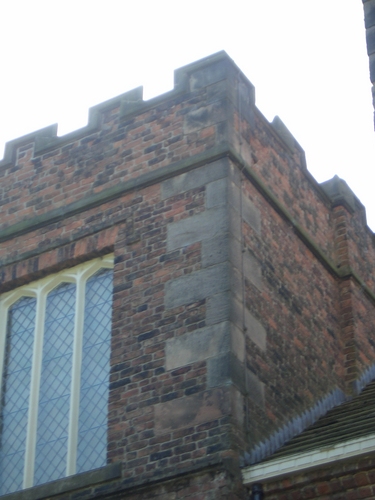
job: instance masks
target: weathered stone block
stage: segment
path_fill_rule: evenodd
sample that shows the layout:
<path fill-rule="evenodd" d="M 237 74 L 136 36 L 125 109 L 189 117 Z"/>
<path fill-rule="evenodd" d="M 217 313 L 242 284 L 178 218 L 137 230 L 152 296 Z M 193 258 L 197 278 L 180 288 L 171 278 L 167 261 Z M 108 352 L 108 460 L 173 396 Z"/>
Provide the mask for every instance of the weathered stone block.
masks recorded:
<path fill-rule="evenodd" d="M 157 435 L 179 429 L 218 419 L 230 411 L 230 398 L 228 397 L 228 389 L 222 388 L 216 388 L 202 393 L 195 394 L 190 396 L 155 405 L 155 432 Z"/>
<path fill-rule="evenodd" d="M 161 195 L 162 199 L 166 199 L 187 191 L 198 188 L 205 185 L 210 182 L 227 176 L 228 168 L 228 159 L 220 159 L 199 168 L 200 169 L 195 169 L 175 177 L 165 180 L 161 185 Z"/>
<path fill-rule="evenodd" d="M 242 174 L 241 171 L 235 163 L 231 162 L 230 161 L 229 172 L 229 177 L 230 181 L 234 183 L 236 186 L 240 187 L 241 185 Z"/>
<path fill-rule="evenodd" d="M 229 351 L 230 345 L 229 323 L 225 322 L 214 326 L 207 327 L 170 339 L 166 343 L 166 369 L 171 370 L 197 362 L 204 360 L 211 357 L 215 357 L 222 353 Z"/>
<path fill-rule="evenodd" d="M 241 270 L 234 267 L 231 267 L 231 273 L 230 277 L 231 289 L 235 298 L 239 301 L 241 302 L 243 298 L 243 278 Z"/>
<path fill-rule="evenodd" d="M 243 363 L 240 363 L 237 357 L 232 353 L 228 352 L 220 356 L 208 359 L 208 371 L 207 375 L 208 383 L 208 387 L 213 387 L 234 384 L 244 393 L 246 389 L 245 380 L 245 371 Z"/>
<path fill-rule="evenodd" d="M 237 268 L 240 271 L 242 267 L 242 246 L 240 240 L 239 240 L 231 235 L 230 234 L 229 245 L 229 259 L 233 267 Z"/>
<path fill-rule="evenodd" d="M 369 58 L 370 60 L 370 78 L 372 83 L 375 83 L 375 54 L 371 54 Z"/>
<path fill-rule="evenodd" d="M 193 91 L 213 84 L 222 80 L 225 80 L 227 77 L 228 66 L 226 61 L 219 61 L 206 67 L 196 71 L 190 75 L 190 87 L 191 91 Z"/>
<path fill-rule="evenodd" d="M 218 323 L 229 320 L 230 304 L 230 292 L 225 292 L 223 293 L 219 293 L 210 297 L 206 303 L 206 324 L 210 325 Z"/>
<path fill-rule="evenodd" d="M 188 275 L 177 278 L 166 283 L 165 290 L 165 307 L 170 308 L 206 299 L 218 293 L 223 292 L 229 289 L 229 270 L 226 262 L 218 265 L 203 269 L 195 272 Z"/>
<path fill-rule="evenodd" d="M 266 348 L 266 344 L 267 336 L 266 331 L 264 327 L 250 312 L 246 306 L 244 309 L 242 302 L 234 298 L 231 305 L 231 311 L 230 318 L 234 325 L 241 331 L 245 328 L 246 335 L 259 347 L 264 351 Z"/>
<path fill-rule="evenodd" d="M 375 25 L 375 0 L 371 0 L 364 3 L 365 21 L 365 25 L 366 29 L 367 29 Z"/>
<path fill-rule="evenodd" d="M 246 370 L 246 381 L 248 393 L 249 398 L 256 404 L 263 409 L 265 406 L 265 396 L 264 383 L 260 381 L 258 377 L 254 373 L 249 370 Z"/>
<path fill-rule="evenodd" d="M 266 351 L 266 337 L 267 339 L 266 331 L 262 324 L 251 314 L 247 308 L 245 308 L 245 322 L 246 334 L 262 351 Z"/>
<path fill-rule="evenodd" d="M 213 84 L 212 84 L 207 87 L 207 103 L 211 103 L 219 99 L 220 99 L 227 94 L 228 90 L 228 84 L 227 80 L 222 80 L 218 82 Z"/>
<path fill-rule="evenodd" d="M 213 238 L 223 232 L 227 232 L 228 228 L 228 217 L 226 208 L 219 208 L 205 211 L 174 223 L 169 224 L 167 230 L 167 250 L 169 251 L 201 241 L 205 239 Z"/>
<path fill-rule="evenodd" d="M 235 386 L 231 386 L 230 390 L 232 405 L 232 417 L 236 420 L 238 425 L 240 429 L 243 429 L 245 418 L 245 414 L 244 410 L 245 406 L 244 401 L 244 396 Z"/>
<path fill-rule="evenodd" d="M 248 122 L 250 126 L 254 126 L 254 117 L 255 95 L 255 90 L 253 86 L 249 86 L 248 83 L 240 80 L 238 83 L 237 92 L 236 98 L 234 102 L 237 107 L 238 105 L 238 110 L 243 118 Z"/>
<path fill-rule="evenodd" d="M 236 270 L 236 275 L 233 282 L 238 296 L 242 291 L 242 276 L 260 290 L 262 287 L 262 272 L 261 267 L 257 259 L 250 253 L 248 249 L 242 249 L 240 241 L 232 237 L 229 242 L 229 259 L 231 263 Z"/>
<path fill-rule="evenodd" d="M 231 322 L 235 325 L 242 331 L 244 330 L 245 321 L 244 318 L 244 308 L 242 300 L 242 296 L 239 300 L 238 298 L 233 298 L 230 305 L 230 318 Z"/>
<path fill-rule="evenodd" d="M 228 204 L 232 207 L 239 213 L 241 208 L 240 203 L 241 199 L 240 188 L 234 181 L 230 181 L 228 184 Z"/>
<path fill-rule="evenodd" d="M 212 238 L 206 239 L 202 241 L 202 267 L 206 267 L 220 263 L 228 260 L 229 256 L 229 241 L 228 233 L 224 233 Z"/>
<path fill-rule="evenodd" d="M 349 210 L 355 211 L 356 207 L 355 195 L 351 189 L 344 180 L 336 175 L 331 179 L 320 184 L 324 191 L 331 200 L 333 204 L 338 205 L 343 204 L 348 207 Z M 375 63 L 375 56 L 374 61 Z"/>
<path fill-rule="evenodd" d="M 369 55 L 375 53 L 375 25 L 368 29 L 366 33 L 367 49 Z"/>
<path fill-rule="evenodd" d="M 262 274 L 261 267 L 257 259 L 246 249 L 243 253 L 243 270 L 245 279 L 249 281 L 253 284 L 259 289 L 263 288 L 262 287 Z"/>
<path fill-rule="evenodd" d="M 227 205 L 227 196 L 228 184 L 226 178 L 222 178 L 212 182 L 208 183 L 206 187 L 206 208 L 213 208 Z"/>
<path fill-rule="evenodd" d="M 231 323 L 230 332 L 231 351 L 235 354 L 236 358 L 241 362 L 245 361 L 246 348 L 245 341 L 245 337 L 242 328 L 237 326 L 233 323 Z"/>
<path fill-rule="evenodd" d="M 242 216 L 245 222 L 247 222 L 259 235 L 261 231 L 261 216 L 259 210 L 255 206 L 251 200 L 245 196 L 242 196 Z"/>
<path fill-rule="evenodd" d="M 278 116 L 275 116 L 272 122 L 272 126 L 279 136 L 288 147 L 292 150 L 294 149 L 295 145 L 295 138 L 286 126 Z"/>
<path fill-rule="evenodd" d="M 228 208 L 229 224 L 229 230 L 232 236 L 235 238 L 240 241 L 242 240 L 241 223 L 239 212 L 232 208 L 234 207 L 229 206 Z"/>
<path fill-rule="evenodd" d="M 206 106 L 203 106 L 197 109 L 193 109 L 188 113 L 184 117 L 183 130 L 185 134 L 188 134 L 216 124 L 225 120 L 227 112 L 226 107 L 226 101 L 222 100 L 223 101 L 217 101 L 213 103 Z"/>

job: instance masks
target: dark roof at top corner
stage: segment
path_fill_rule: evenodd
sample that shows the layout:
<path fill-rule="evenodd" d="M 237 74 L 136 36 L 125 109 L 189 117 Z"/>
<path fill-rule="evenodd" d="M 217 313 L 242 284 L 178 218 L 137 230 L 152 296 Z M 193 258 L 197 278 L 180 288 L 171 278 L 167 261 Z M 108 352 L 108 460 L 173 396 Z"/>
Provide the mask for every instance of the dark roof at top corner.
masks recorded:
<path fill-rule="evenodd" d="M 329 411 L 312 425 L 300 434 L 288 442 L 268 458 L 267 461 L 282 457 L 301 453 L 322 448 L 369 435 L 375 434 L 375 381 L 371 381 L 360 394 L 349 401 L 343 403 Z"/>

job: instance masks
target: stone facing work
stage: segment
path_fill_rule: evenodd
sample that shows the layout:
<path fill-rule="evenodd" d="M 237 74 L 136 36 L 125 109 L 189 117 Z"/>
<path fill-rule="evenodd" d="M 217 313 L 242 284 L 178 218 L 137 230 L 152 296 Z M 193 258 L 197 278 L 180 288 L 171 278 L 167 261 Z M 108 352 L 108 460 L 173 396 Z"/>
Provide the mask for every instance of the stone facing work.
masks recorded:
<path fill-rule="evenodd" d="M 112 346 L 108 430 L 108 464 L 121 463 L 121 479 L 112 478 L 100 485 L 79 489 L 63 498 L 140 498 L 171 498 L 182 480 L 181 498 L 245 498 L 238 469 L 246 456 L 264 457 L 282 444 L 281 436 L 290 437 L 310 421 L 320 410 L 338 402 L 331 394 L 353 394 L 375 364 L 375 351 L 372 339 L 375 310 L 374 236 L 366 226 L 363 206 L 339 178 L 319 186 L 306 169 L 303 151 L 279 118 L 270 125 L 254 105 L 254 88 L 224 52 L 176 71 L 175 90 L 144 103 L 140 88 L 93 108 L 87 127 L 57 139 L 54 126 L 10 142 L 1 166 L 0 285 L 1 292 L 102 254 L 115 252 Z"/>

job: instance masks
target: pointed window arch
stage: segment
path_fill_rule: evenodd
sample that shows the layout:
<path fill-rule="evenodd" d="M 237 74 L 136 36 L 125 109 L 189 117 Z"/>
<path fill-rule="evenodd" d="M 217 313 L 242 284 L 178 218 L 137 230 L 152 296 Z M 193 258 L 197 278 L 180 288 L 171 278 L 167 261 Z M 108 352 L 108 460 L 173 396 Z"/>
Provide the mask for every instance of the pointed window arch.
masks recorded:
<path fill-rule="evenodd" d="M 106 462 L 107 440 L 107 413 L 113 280 L 113 256 L 106 256 L 61 272 L 12 291 L 0 297 L 0 376 L 1 398 L 0 493 L 4 494 L 103 466 Z"/>

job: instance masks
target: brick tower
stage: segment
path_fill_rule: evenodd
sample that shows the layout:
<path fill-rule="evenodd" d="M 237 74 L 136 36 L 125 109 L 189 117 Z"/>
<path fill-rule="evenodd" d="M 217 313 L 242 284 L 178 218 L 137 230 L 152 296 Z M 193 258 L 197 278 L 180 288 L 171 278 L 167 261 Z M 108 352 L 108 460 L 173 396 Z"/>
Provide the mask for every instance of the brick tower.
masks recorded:
<path fill-rule="evenodd" d="M 375 319 L 374 234 L 367 228 L 364 208 L 342 179 L 337 177 L 320 186 L 306 169 L 304 151 L 278 117 L 270 124 L 256 107 L 253 86 L 223 51 L 175 71 L 174 90 L 144 102 L 141 87 L 91 108 L 87 127 L 57 138 L 55 125 L 9 142 L 0 169 L 1 220 L 0 225 L 0 325 L 3 415 L 1 456 L 2 492 L 10 499 L 90 499 L 246 499 L 251 485 L 242 474 L 242 468 L 263 460 L 337 404 L 357 394 L 375 375 L 375 344 L 372 338 Z"/>

